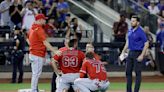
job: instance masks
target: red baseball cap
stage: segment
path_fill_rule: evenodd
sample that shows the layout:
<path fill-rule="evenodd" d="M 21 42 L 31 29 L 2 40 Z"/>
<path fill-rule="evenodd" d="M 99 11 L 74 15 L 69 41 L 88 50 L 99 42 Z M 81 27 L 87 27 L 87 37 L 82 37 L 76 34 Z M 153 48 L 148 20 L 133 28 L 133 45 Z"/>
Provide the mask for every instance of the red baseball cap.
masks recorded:
<path fill-rule="evenodd" d="M 46 19 L 47 19 L 47 16 L 46 18 L 44 14 L 38 14 L 35 16 L 35 20 Z"/>

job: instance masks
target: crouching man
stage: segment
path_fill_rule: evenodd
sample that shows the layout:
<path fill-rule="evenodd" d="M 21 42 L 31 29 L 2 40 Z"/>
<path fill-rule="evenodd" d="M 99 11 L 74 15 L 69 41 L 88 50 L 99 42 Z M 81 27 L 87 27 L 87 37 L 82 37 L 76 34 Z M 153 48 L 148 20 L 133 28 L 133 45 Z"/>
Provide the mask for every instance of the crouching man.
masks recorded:
<path fill-rule="evenodd" d="M 80 78 L 76 79 L 74 82 L 75 86 L 77 86 L 76 92 L 87 92 L 99 90 L 103 91 L 107 90 L 110 83 L 109 82 L 107 78 L 107 74 L 104 66 L 102 62 L 98 60 L 97 61 L 94 57 L 94 54 L 91 52 L 87 52 L 86 54 L 86 58 L 83 63 L 82 66 L 82 67 L 80 71 Z M 88 76 L 88 78 L 84 78 L 85 74 L 89 75 Z"/>

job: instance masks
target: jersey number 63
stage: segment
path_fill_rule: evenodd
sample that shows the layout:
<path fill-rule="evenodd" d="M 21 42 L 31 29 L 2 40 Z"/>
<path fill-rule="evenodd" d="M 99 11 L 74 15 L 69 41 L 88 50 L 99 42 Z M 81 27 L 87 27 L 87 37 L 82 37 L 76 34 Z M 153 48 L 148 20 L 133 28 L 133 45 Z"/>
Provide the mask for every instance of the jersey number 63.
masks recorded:
<path fill-rule="evenodd" d="M 78 65 L 78 58 L 75 56 L 67 57 L 69 56 L 64 56 L 62 59 L 62 63 L 64 67 L 77 67 Z"/>

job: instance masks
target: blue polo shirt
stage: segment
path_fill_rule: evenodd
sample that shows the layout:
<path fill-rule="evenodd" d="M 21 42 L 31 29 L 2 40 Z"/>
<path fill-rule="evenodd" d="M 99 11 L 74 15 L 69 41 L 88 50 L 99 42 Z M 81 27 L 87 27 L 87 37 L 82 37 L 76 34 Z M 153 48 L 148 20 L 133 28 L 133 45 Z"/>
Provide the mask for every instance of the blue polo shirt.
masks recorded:
<path fill-rule="evenodd" d="M 132 27 L 128 32 L 128 49 L 132 51 L 135 50 L 143 50 L 145 42 L 147 41 L 147 38 L 145 33 L 141 27 L 139 26 L 138 28 L 134 30 Z"/>

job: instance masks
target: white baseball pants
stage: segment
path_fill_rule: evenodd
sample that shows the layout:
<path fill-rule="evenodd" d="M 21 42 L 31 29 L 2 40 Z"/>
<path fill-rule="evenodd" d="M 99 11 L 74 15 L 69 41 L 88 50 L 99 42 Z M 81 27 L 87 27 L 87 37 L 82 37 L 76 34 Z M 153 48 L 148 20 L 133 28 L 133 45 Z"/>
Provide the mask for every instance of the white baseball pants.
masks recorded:
<path fill-rule="evenodd" d="M 73 88 L 74 89 L 76 89 L 74 85 L 74 83 L 75 79 L 79 78 L 79 73 L 68 73 L 66 74 L 62 74 L 62 76 L 61 76 L 56 79 L 56 84 L 57 82 L 56 86 L 57 84 L 57 88 L 56 92 L 62 92 L 64 88 L 65 89 L 69 89 L 71 85 Z"/>
<path fill-rule="evenodd" d="M 32 73 L 31 86 L 31 92 L 38 92 L 38 81 L 41 74 L 43 65 L 43 61 L 46 59 L 35 55 L 30 54 L 29 57 L 29 58 L 31 62 Z"/>
<path fill-rule="evenodd" d="M 107 90 L 108 87 L 110 83 L 108 82 L 110 81 L 101 81 L 100 83 L 100 81 L 96 79 L 92 80 L 88 78 L 79 78 L 75 80 L 74 85 L 75 85 L 77 89 L 75 90 L 79 89 L 80 91 L 81 92 L 88 92 L 93 91 L 100 90 L 104 91 Z"/>

